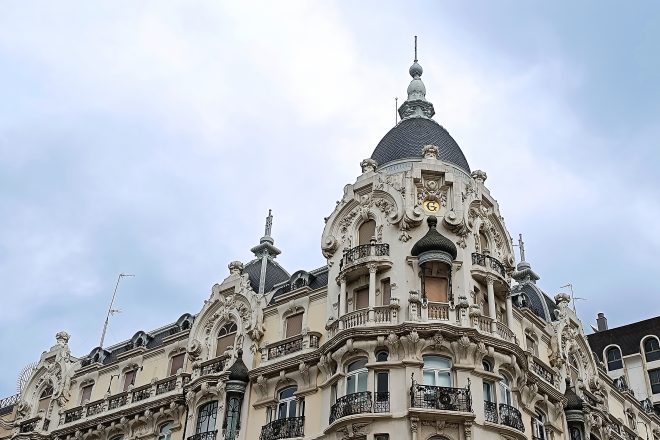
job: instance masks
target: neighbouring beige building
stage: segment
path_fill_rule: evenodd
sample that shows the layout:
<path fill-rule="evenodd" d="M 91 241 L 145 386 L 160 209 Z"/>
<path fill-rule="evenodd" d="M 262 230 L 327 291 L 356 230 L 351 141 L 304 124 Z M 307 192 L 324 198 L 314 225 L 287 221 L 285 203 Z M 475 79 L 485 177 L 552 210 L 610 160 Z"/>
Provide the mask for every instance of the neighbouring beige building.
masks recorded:
<path fill-rule="evenodd" d="M 275 261 L 279 252 L 271 235 L 272 215 L 250 263 L 230 262 L 228 277 L 214 287 L 199 311 L 154 331 L 138 331 L 131 340 L 75 357 L 69 352 L 67 332 L 57 333 L 55 345 L 43 353 L 37 365 L 26 373 L 18 395 L 0 401 L 0 438 L 78 440 L 270 440 L 274 439 L 435 440 L 539 439 L 552 440 L 660 439 L 660 418 L 648 407 L 617 385 L 590 348 L 580 321 L 568 306 L 570 298 L 562 293 L 551 299 L 536 284 L 539 278 L 526 259 L 521 237 L 519 263 L 498 204 L 486 186 L 486 172 L 471 169 L 458 144 L 433 118 L 434 106 L 427 100 L 421 66 L 414 60 L 407 99 L 398 110 L 402 120 L 379 142 L 370 158 L 361 162 L 362 173 L 349 185 L 326 220 L 320 246 L 328 265 L 314 270 L 287 271 Z"/>

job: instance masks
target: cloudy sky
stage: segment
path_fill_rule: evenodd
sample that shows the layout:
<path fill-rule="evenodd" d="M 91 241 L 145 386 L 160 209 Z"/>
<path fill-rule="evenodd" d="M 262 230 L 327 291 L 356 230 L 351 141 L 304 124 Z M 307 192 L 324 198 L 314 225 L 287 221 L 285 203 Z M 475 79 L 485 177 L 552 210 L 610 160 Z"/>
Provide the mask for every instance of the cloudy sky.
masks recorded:
<path fill-rule="evenodd" d="M 226 277 L 228 261 L 251 259 L 250 249 L 262 234 L 266 210 L 273 208 L 275 243 L 284 251 L 278 261 L 290 270 L 321 267 L 320 238 L 324 217 L 330 214 L 344 187 L 360 173 L 359 165 L 394 123 L 394 97 L 405 97 L 414 35 L 419 35 L 419 58 L 436 116 L 463 148 L 472 168 L 486 170 L 490 190 L 498 200 L 511 235 L 524 234 L 528 259 L 542 278 L 539 285 L 553 296 L 568 282 L 574 285 L 578 311 L 586 325 L 602 310 L 613 326 L 660 314 L 656 274 L 660 263 L 660 156 L 659 5 L 654 1 L 636 2 L 633 8 L 618 2 L 445 2 L 340 2 L 98 1 L 0 1 L 0 275 L 2 285 L 0 339 L 4 355 L 0 368 L 0 397 L 14 393 L 17 373 L 53 344 L 56 331 L 68 330 L 74 355 L 85 355 L 98 344 L 103 321 L 118 272 L 137 274 L 122 283 L 117 305 L 123 312 L 112 319 L 106 343 L 112 344 L 175 320 L 184 312 L 198 312 L 212 285 Z"/>

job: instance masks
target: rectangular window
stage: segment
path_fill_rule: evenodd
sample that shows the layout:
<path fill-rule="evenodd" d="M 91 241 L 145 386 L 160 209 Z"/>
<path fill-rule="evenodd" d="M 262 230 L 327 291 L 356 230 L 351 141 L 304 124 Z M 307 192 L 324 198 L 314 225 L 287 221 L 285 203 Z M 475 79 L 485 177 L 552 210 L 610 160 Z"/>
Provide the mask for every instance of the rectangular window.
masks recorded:
<path fill-rule="evenodd" d="M 124 380 L 123 391 L 126 391 L 130 385 L 134 385 L 135 378 L 136 376 L 137 370 L 131 370 L 133 371 L 129 371 L 124 374 Z"/>
<path fill-rule="evenodd" d="M 439 302 L 444 303 L 448 302 L 448 278 L 432 277 L 428 276 L 424 278 L 425 288 L 425 292 L 427 300 L 431 302 Z"/>
<path fill-rule="evenodd" d="M 286 338 L 298 335 L 302 333 L 303 312 L 293 315 L 286 318 Z"/>
<path fill-rule="evenodd" d="M 483 387 L 484 401 L 489 402 L 494 402 L 493 389 L 492 383 L 484 381 L 483 383 Z"/>
<path fill-rule="evenodd" d="M 387 393 L 389 390 L 389 371 L 376 371 L 376 393 Z"/>
<path fill-rule="evenodd" d="M 180 353 L 180 354 L 173 356 L 171 359 L 170 376 L 176 375 L 178 370 L 183 368 L 185 353 Z"/>
<path fill-rule="evenodd" d="M 390 280 L 386 279 L 382 281 L 382 305 L 388 305 L 390 304 L 391 296 L 391 287 Z"/>
<path fill-rule="evenodd" d="M 337 384 L 333 384 L 331 387 L 330 394 L 331 392 L 331 405 L 335 403 L 337 399 Z"/>
<path fill-rule="evenodd" d="M 652 394 L 656 394 L 660 393 L 660 369 L 655 369 L 648 372 L 652 390 Z"/>
<path fill-rule="evenodd" d="M 82 405 L 90 401 L 93 385 L 88 385 L 81 388 L 81 394 L 80 405 Z"/>
<path fill-rule="evenodd" d="M 369 295 L 368 288 L 364 288 L 360 289 L 356 289 L 354 292 L 354 310 L 364 309 L 369 307 Z"/>

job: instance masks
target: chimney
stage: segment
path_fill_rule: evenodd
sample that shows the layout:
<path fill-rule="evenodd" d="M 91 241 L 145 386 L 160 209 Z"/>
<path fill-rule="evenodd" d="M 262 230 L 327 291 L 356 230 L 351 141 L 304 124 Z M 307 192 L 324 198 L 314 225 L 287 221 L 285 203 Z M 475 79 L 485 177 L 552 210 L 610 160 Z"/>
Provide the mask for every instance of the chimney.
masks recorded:
<path fill-rule="evenodd" d="M 604 314 L 605 313 L 598 313 L 597 320 L 597 327 L 599 332 L 602 331 L 608 330 L 607 319 Z"/>

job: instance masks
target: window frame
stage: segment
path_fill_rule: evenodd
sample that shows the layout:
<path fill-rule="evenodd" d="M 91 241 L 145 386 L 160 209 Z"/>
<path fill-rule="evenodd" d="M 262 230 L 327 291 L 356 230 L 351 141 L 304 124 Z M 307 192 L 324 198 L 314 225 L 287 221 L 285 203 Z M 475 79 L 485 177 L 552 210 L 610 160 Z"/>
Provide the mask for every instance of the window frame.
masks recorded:
<path fill-rule="evenodd" d="M 297 386 L 290 386 L 282 389 L 277 393 L 278 399 L 275 414 L 275 420 L 280 420 L 297 417 L 299 409 L 298 400 L 297 396 L 295 394 L 297 391 Z M 285 410 L 284 417 L 280 416 L 280 405 L 284 405 Z M 282 399 L 282 394 L 291 390 L 291 396 Z M 293 407 L 293 415 L 289 415 Z"/>
<path fill-rule="evenodd" d="M 208 401 L 198 406 L 197 411 L 197 416 L 195 428 L 195 433 L 198 434 L 217 431 L 218 400 L 213 400 L 212 401 Z M 204 426 L 207 430 L 203 431 L 200 429 Z M 212 429 L 208 429 L 212 424 Z"/>
<path fill-rule="evenodd" d="M 86 403 L 91 401 L 91 394 L 93 390 L 94 385 L 93 381 L 92 383 L 88 383 L 84 384 L 80 387 L 80 404 L 81 406 L 85 404 Z M 85 400 L 85 391 L 89 389 L 89 394 Z"/>
<path fill-rule="evenodd" d="M 660 368 L 656 368 L 648 371 L 649 382 L 651 389 L 652 394 L 660 394 Z M 655 383 L 654 381 L 655 378 Z"/>
<path fill-rule="evenodd" d="M 423 356 L 423 360 L 424 364 L 422 368 L 422 381 L 424 385 L 450 388 L 453 387 L 453 362 L 451 358 L 444 356 L 432 354 L 434 355 L 429 355 Z M 430 363 L 427 359 L 431 360 L 433 358 L 443 360 L 448 362 L 448 367 L 438 367 L 426 366 Z M 433 374 L 433 384 L 425 382 L 429 372 Z M 442 385 L 441 378 L 447 376 L 449 384 L 447 385 Z"/>
<path fill-rule="evenodd" d="M 623 359 L 621 349 L 617 346 L 609 346 L 605 351 L 605 358 L 607 366 L 607 371 L 615 371 L 623 368 Z M 618 353 L 618 358 L 610 360 L 610 353 Z M 611 367 L 611 364 L 614 364 L 614 367 Z"/>
<path fill-rule="evenodd" d="M 183 352 L 175 353 L 170 356 L 169 369 L 170 375 L 168 376 L 173 376 L 177 374 L 178 370 L 180 369 L 183 371 L 185 363 L 185 357 L 186 353 L 184 350 Z M 174 371 L 173 372 L 174 362 L 175 358 L 180 358 L 182 359 L 181 364 L 181 366 Z"/>
<path fill-rule="evenodd" d="M 499 399 L 498 403 L 503 404 L 510 405 L 508 406 L 514 407 L 514 403 L 513 394 L 511 388 L 511 380 L 503 373 L 499 382 L 498 383 L 498 389 L 499 393 L 498 398 Z"/>
<path fill-rule="evenodd" d="M 537 410 L 532 418 L 532 433 L 534 440 L 548 440 L 547 431 L 545 425 L 547 418 L 545 414 L 541 411 Z"/>
<path fill-rule="evenodd" d="M 368 370 L 366 366 L 369 360 L 366 357 L 353 360 L 346 365 L 346 378 L 345 395 L 368 391 Z M 354 382 L 353 391 L 349 392 L 349 383 Z M 351 367 L 357 364 L 360 364 L 363 363 L 361 367 L 351 370 Z M 359 385 L 364 382 L 364 389 Z"/>
<path fill-rule="evenodd" d="M 299 310 L 285 317 L 284 322 L 285 322 L 284 327 L 284 335 L 285 339 L 290 338 L 301 335 L 302 333 L 304 317 L 304 310 Z M 289 323 L 292 318 L 295 318 L 299 316 L 300 318 L 300 331 L 297 333 L 289 335 Z"/>
<path fill-rule="evenodd" d="M 128 369 L 124 371 L 123 376 L 123 383 L 122 392 L 124 392 L 128 391 L 129 386 L 134 385 L 137 374 L 138 369 L 137 367 L 133 367 Z M 128 377 L 132 374 L 131 380 L 129 382 Z"/>
<path fill-rule="evenodd" d="M 220 327 L 220 329 L 218 330 L 216 338 L 215 357 L 219 357 L 223 355 L 230 347 L 235 348 L 236 339 L 238 332 L 238 325 L 233 321 L 228 321 L 227 323 Z M 219 340 L 231 337 L 233 336 L 233 343 L 226 346 L 224 351 L 220 354 L 218 351 L 220 347 Z M 226 333 L 222 334 L 223 330 Z"/>
<path fill-rule="evenodd" d="M 172 429 L 174 425 L 174 421 L 166 421 L 168 422 L 161 423 L 158 428 L 158 433 L 157 440 L 171 440 L 172 434 Z M 164 431 L 167 427 L 168 431 L 169 432 L 164 432 Z"/>
<path fill-rule="evenodd" d="M 660 360 L 660 340 L 656 337 L 652 336 L 648 336 L 643 343 L 643 348 L 646 362 L 650 362 Z M 655 342 L 655 347 L 650 347 L 653 349 L 649 350 L 647 344 Z"/>

